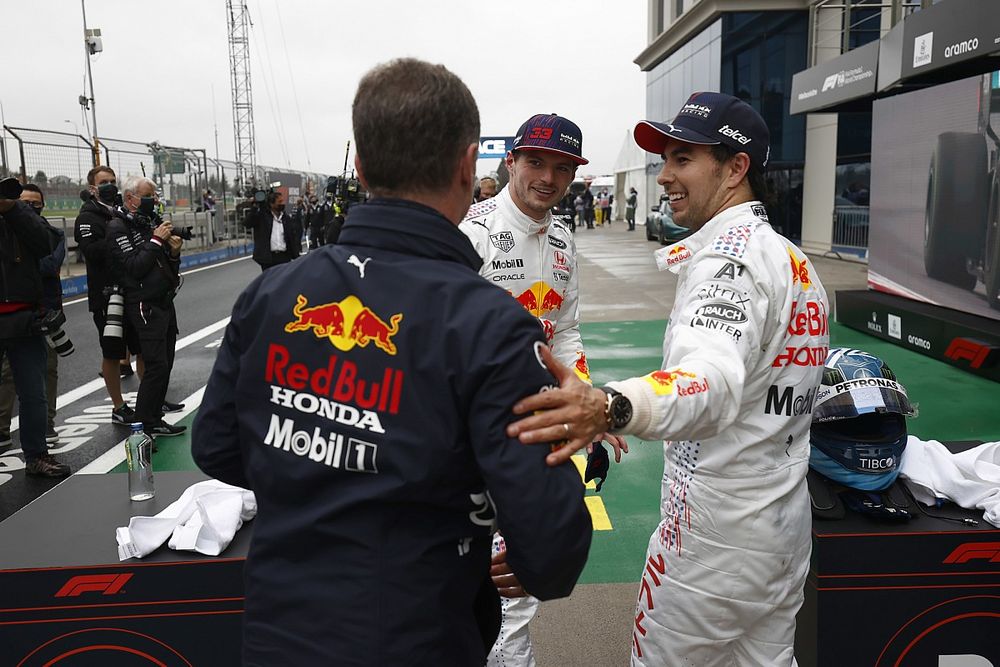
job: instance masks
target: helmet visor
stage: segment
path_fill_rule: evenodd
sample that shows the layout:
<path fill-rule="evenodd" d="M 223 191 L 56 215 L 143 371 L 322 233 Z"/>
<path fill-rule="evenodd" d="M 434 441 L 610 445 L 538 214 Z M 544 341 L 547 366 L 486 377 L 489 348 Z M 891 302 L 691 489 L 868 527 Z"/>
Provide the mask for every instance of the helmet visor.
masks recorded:
<path fill-rule="evenodd" d="M 884 378 L 869 377 L 852 379 L 833 385 L 824 385 L 819 388 L 813 413 L 813 422 L 822 422 L 855 418 L 865 414 L 880 413 L 893 413 L 909 416 L 914 415 L 914 410 L 908 399 L 905 388 L 897 382 Z"/>

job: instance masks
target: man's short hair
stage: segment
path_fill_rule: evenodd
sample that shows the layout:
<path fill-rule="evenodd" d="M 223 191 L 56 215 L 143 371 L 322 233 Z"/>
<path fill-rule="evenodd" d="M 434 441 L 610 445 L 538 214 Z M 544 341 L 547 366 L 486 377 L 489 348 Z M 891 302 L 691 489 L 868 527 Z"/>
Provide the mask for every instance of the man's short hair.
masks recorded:
<path fill-rule="evenodd" d="M 25 191 L 35 192 L 40 195 L 43 205 L 45 200 L 44 195 L 42 191 L 39 186 L 33 183 L 28 183 L 21 187 Z"/>
<path fill-rule="evenodd" d="M 91 169 L 87 175 L 87 183 L 90 185 L 95 185 L 97 175 L 102 172 L 110 173 L 117 181 L 117 176 L 112 168 L 106 165 L 101 165 Z"/>
<path fill-rule="evenodd" d="M 480 128 L 478 108 L 472 95 L 461 79 L 444 67 L 404 57 L 376 66 L 362 78 L 353 102 L 352 111 L 354 135 L 363 175 L 373 195 L 384 196 L 390 193 L 437 192 L 447 188 L 464 152 L 470 144 L 478 142 Z"/>
<path fill-rule="evenodd" d="M 751 160 L 747 173 L 745 177 L 755 199 L 761 202 L 767 207 L 775 205 L 773 193 L 767 186 L 764 175 L 764 169 L 757 165 Z M 734 157 L 739 151 L 725 144 L 709 145 L 710 152 L 717 163 L 722 164 Z"/>
<path fill-rule="evenodd" d="M 497 185 L 497 179 L 491 176 L 484 176 L 479 179 L 480 184 L 481 183 L 485 181 L 489 181 L 493 183 L 495 185 Z"/>
<path fill-rule="evenodd" d="M 146 177 L 137 175 L 129 175 L 125 180 L 121 187 L 122 194 L 129 193 L 135 194 L 140 186 L 143 184 L 148 184 L 153 190 L 155 192 L 157 188 L 155 182 Z"/>

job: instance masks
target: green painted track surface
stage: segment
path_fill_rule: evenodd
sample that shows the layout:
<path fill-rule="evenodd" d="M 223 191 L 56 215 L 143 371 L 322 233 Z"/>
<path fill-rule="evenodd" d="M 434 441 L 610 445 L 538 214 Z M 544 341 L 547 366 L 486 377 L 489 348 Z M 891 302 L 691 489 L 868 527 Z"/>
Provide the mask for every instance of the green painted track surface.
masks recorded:
<path fill-rule="evenodd" d="M 834 323 L 830 325 L 832 346 L 861 348 L 883 358 L 906 387 L 911 398 L 919 407 L 919 415 L 908 422 L 909 433 L 925 439 L 954 440 L 1000 440 L 1000 420 L 997 415 L 997 385 L 921 355 Z M 600 495 L 614 530 L 595 532 L 589 560 L 580 583 L 624 583 L 637 581 L 649 536 L 659 521 L 659 493 L 662 470 L 662 443 L 645 442 L 629 437 L 630 452 L 620 465 L 614 466 L 600 494 L 588 489 L 587 495 Z M 643 374 L 660 367 L 662 338 L 665 322 L 661 320 L 585 324 L 581 327 L 595 384 Z M 180 437 L 160 439 L 153 466 L 158 470 L 190 470 L 195 468 L 190 455 L 190 437 L 186 434 Z M 193 415 L 180 422 L 190 427 Z M 123 463 L 112 472 L 124 472 Z"/>

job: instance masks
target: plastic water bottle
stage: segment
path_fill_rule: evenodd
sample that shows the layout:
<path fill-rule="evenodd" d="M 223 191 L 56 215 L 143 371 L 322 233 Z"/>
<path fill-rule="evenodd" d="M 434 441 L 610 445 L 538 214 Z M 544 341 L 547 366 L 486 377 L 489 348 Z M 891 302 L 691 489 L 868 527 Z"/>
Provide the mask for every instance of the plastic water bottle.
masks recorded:
<path fill-rule="evenodd" d="M 129 494 L 132 501 L 145 501 L 154 497 L 154 480 L 151 459 L 153 440 L 150 436 L 144 433 L 142 423 L 131 423 L 131 435 L 126 439 L 126 452 L 127 458 Z"/>

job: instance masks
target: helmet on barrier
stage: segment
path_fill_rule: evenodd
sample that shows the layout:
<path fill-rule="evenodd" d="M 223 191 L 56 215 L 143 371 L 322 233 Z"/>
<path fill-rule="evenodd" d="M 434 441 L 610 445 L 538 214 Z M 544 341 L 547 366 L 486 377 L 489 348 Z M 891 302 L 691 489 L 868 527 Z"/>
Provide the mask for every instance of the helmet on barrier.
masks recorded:
<path fill-rule="evenodd" d="M 844 348 L 832 348 L 827 356 L 822 382 L 816 396 L 810 435 L 810 468 L 843 486 L 865 491 L 882 490 L 891 485 L 898 475 L 901 457 L 907 441 L 905 417 L 916 414 L 904 387 L 897 381 L 893 372 L 880 358 L 860 350 Z"/>

